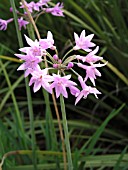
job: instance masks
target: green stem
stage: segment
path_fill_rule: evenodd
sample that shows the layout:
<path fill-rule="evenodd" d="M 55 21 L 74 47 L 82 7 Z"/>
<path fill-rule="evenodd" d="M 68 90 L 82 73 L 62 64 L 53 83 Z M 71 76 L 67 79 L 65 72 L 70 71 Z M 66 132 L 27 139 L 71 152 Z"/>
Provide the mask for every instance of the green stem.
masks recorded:
<path fill-rule="evenodd" d="M 75 70 L 71 68 L 70 70 L 77 76 L 80 76 Z"/>
<path fill-rule="evenodd" d="M 73 48 L 67 52 L 62 59 L 63 62 L 64 60 L 74 49 Z"/>
<path fill-rule="evenodd" d="M 35 34 L 33 28 L 33 26 L 30 22 L 27 26 L 27 30 L 30 38 L 34 41 L 36 38 L 35 39 Z"/>
<path fill-rule="evenodd" d="M 33 159 L 33 165 L 35 170 L 37 170 L 37 168 L 36 161 L 37 163 L 36 154 L 36 143 L 34 131 L 34 118 L 33 114 L 32 99 L 30 89 L 30 87 L 28 85 L 28 78 L 25 79 L 26 88 L 27 96 L 28 108 L 30 120 L 30 127 L 31 131 L 32 143 Z M 23 42 L 21 34 L 21 32 L 19 31 L 18 24 L 17 18 L 18 19 L 16 11 L 15 13 L 16 9 L 16 8 L 14 0 L 10 0 L 11 5 L 13 9 L 14 20 L 15 22 L 16 30 L 19 43 L 20 48 L 23 47 Z M 34 39 L 35 39 L 34 34 L 32 28 L 32 26 L 30 26 L 30 30 L 29 33 L 31 34 L 31 38 Z"/>
<path fill-rule="evenodd" d="M 19 44 L 20 48 L 23 47 L 23 43 L 21 33 L 19 30 L 18 21 L 17 13 L 15 12 L 16 10 L 16 8 L 14 0 L 10 0 L 10 3 L 13 9 L 14 23 L 15 21 L 16 30 Z"/>
<path fill-rule="evenodd" d="M 22 63 L 22 61 L 18 59 L 12 57 L 1 55 L 0 54 L 0 59 L 2 59 L 15 62 L 20 63 Z"/>
<path fill-rule="evenodd" d="M 128 84 L 128 78 L 126 77 L 125 76 L 125 75 L 120 72 L 117 68 L 110 63 L 108 61 L 107 65 L 107 67 L 111 69 L 127 86 Z M 104 60 L 100 60 L 104 63 L 106 63 L 107 61 L 103 59 Z"/>
<path fill-rule="evenodd" d="M 68 126 L 67 122 L 66 113 L 64 99 L 62 95 L 60 95 L 60 100 L 61 108 L 63 123 L 63 125 L 65 137 L 65 141 L 67 153 L 68 164 L 68 168 L 69 170 L 73 170 L 73 166 L 71 154 L 71 151 L 69 137 Z"/>
<path fill-rule="evenodd" d="M 31 133 L 32 141 L 31 139 L 32 145 L 32 151 L 33 155 L 32 153 L 33 158 L 33 162 L 34 170 L 37 170 L 37 164 L 36 149 L 36 140 L 35 135 L 34 131 L 35 133 L 34 124 L 34 115 L 33 117 L 34 114 L 33 113 L 32 100 L 30 89 L 31 88 L 27 85 L 29 84 L 28 78 L 25 79 L 26 87 L 27 96 L 28 108 L 29 112 L 30 124 Z"/>
<path fill-rule="evenodd" d="M 32 146 L 32 156 L 33 156 L 32 158 L 33 162 L 34 170 L 37 170 L 37 163 L 36 148 L 36 139 L 35 135 L 34 120 L 34 115 L 33 111 L 32 98 L 30 88 L 28 85 L 29 83 L 28 76 L 25 80 L 26 86 L 27 97 L 28 107 L 29 112 L 30 124 L 31 133 L 32 141 L 31 139 L 32 144 L 31 142 Z M 27 29 L 29 36 L 32 40 L 35 40 L 35 36 L 32 24 L 30 22 L 29 25 L 28 24 Z"/>
<path fill-rule="evenodd" d="M 0 62 L 0 64 L 5 76 L 9 89 L 11 93 L 12 98 L 16 112 L 16 115 L 18 123 L 18 127 L 19 127 L 18 131 L 20 138 L 19 140 L 23 139 L 23 141 L 22 141 L 25 148 L 27 148 L 25 140 L 25 135 L 22 122 L 20 113 L 16 99 L 15 95 L 12 88 L 11 83 L 8 76 L 7 72 L 4 66 L 3 67 L 3 63 L 1 59 Z"/>

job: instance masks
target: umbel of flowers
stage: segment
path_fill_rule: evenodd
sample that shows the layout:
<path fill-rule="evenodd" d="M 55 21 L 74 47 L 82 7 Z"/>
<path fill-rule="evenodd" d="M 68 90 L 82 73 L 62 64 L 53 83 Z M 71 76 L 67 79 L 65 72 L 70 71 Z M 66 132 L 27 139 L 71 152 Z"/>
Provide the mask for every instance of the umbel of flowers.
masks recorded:
<path fill-rule="evenodd" d="M 64 16 L 63 13 L 63 3 L 58 2 L 54 7 L 50 7 L 48 4 L 48 2 L 51 0 L 40 0 L 37 2 L 32 1 L 29 3 L 28 4 L 25 0 L 25 4 L 31 14 L 36 21 L 40 15 L 44 13 L 50 13 L 55 16 L 59 16 L 63 17 Z M 26 12 L 23 13 L 19 13 L 21 12 L 17 10 L 14 12 L 16 12 L 19 18 L 18 19 L 19 30 L 23 29 L 22 28 L 26 29 L 26 27 L 29 23 L 28 17 Z M 12 22 L 15 19 L 11 18 L 7 20 L 1 19 L 0 20 L 0 30 L 1 30 L 5 31 L 7 28 L 8 24 Z M 21 1 L 20 3 L 20 7 L 18 8 L 22 8 L 25 9 L 25 7 L 22 3 Z M 10 12 L 14 11 L 13 10 L 12 6 L 10 9 Z"/>
<path fill-rule="evenodd" d="M 19 49 L 23 54 L 14 54 L 24 62 L 19 66 L 18 70 L 25 70 L 25 78 L 29 75 L 31 75 L 29 86 L 33 85 L 33 91 L 36 92 L 42 87 L 48 92 L 52 94 L 53 89 L 55 89 L 56 97 L 57 99 L 61 94 L 66 98 L 68 98 L 68 94 L 67 89 L 69 89 L 69 92 L 76 98 L 75 101 L 75 105 L 83 98 L 88 98 L 86 97 L 90 94 L 94 94 L 97 99 L 97 94 L 101 94 L 101 92 L 96 89 L 95 85 L 95 81 L 97 77 L 97 76 L 101 77 L 101 74 L 98 69 L 98 68 L 103 66 L 106 64 L 102 64 L 98 62 L 103 59 L 103 58 L 96 55 L 99 49 L 99 48 L 95 43 L 91 42 L 94 35 L 95 34 L 93 34 L 86 36 L 85 34 L 85 30 L 83 30 L 80 35 L 80 37 L 79 38 L 78 34 L 74 33 L 75 45 L 69 52 L 67 52 L 65 56 L 64 55 L 62 59 L 59 58 L 57 49 L 54 43 L 53 35 L 49 30 L 46 38 L 33 41 L 28 37 L 25 34 L 25 38 L 27 42 L 28 46 L 29 47 L 24 47 Z M 72 53 L 69 53 L 77 50 L 82 50 L 88 53 L 84 56 L 78 55 L 69 55 Z M 77 75 L 79 84 L 81 85 L 81 89 L 79 89 L 77 84 L 74 79 L 73 81 L 71 78 L 71 74 L 74 73 Z M 79 67 L 83 69 L 84 73 L 84 77 L 82 77 L 79 73 L 75 71 L 76 67 Z M 42 69 L 40 65 L 41 62 L 46 62 L 45 60 L 46 58 L 48 65 L 49 63 L 49 67 L 45 68 Z M 91 81 L 94 87 L 90 86 L 87 85 L 87 80 Z M 52 50 L 52 54 L 54 53 L 56 54 L 52 55 L 48 52 L 48 48 Z M 72 72 L 69 74 L 70 70 Z"/>

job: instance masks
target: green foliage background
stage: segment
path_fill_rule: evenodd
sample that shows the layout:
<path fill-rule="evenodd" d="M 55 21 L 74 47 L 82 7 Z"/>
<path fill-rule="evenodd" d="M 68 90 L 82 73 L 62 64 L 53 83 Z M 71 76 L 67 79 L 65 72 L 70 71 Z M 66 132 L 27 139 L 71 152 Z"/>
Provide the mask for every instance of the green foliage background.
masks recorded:
<path fill-rule="evenodd" d="M 102 77 L 97 80 L 97 87 L 102 93 L 97 101 L 91 94 L 86 100 L 82 100 L 78 105 L 74 107 L 74 99 L 69 96 L 69 100 L 65 100 L 67 112 L 68 122 L 70 133 L 70 138 L 72 149 L 74 167 L 75 170 L 94 169 L 100 170 L 105 169 L 124 170 L 128 170 L 128 153 L 127 151 L 128 135 L 128 78 L 128 2 L 127 0 L 74 0 L 64 0 L 65 18 L 52 16 L 48 14 L 45 14 L 39 18 L 37 25 L 42 37 L 45 37 L 48 30 L 52 31 L 55 40 L 61 56 L 72 46 L 74 32 L 80 33 L 84 28 L 87 34 L 94 33 L 94 40 L 101 48 L 99 55 L 101 55 L 108 61 L 108 65 L 101 69 Z M 17 150 L 26 150 L 26 152 L 21 153 L 20 156 L 10 156 L 5 162 L 3 169 L 6 170 L 32 170 L 33 168 L 31 156 L 31 134 L 27 104 L 25 84 L 23 73 L 16 71 L 19 64 L 14 54 L 18 52 L 19 45 L 17 39 L 15 26 L 12 22 L 6 31 L 0 31 L 0 101 L 0 158 L 7 152 Z M 37 153 L 38 169 L 63 169 L 63 164 L 61 151 L 61 139 L 60 141 L 58 126 L 51 98 L 50 97 L 50 102 L 52 110 L 52 116 L 48 116 L 42 90 L 36 94 L 32 94 L 32 102 L 34 110 L 34 123 L 36 138 L 36 148 L 41 151 Z M 0 3 L 0 18 L 5 19 L 13 17 L 9 10 L 10 4 L 8 0 L 2 0 Z M 26 34 L 26 30 L 22 30 L 22 34 Z M 16 2 L 17 8 L 19 3 L 17 0 Z M 20 119 L 18 119 L 18 115 L 20 115 Z"/>

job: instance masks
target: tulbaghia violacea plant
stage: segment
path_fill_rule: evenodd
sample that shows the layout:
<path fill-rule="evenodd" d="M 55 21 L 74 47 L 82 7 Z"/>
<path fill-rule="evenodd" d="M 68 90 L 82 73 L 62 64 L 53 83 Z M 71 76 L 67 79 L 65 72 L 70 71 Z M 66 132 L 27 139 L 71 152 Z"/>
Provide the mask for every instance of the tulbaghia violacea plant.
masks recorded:
<path fill-rule="evenodd" d="M 26 86 L 28 101 L 31 105 L 31 97 L 28 85 L 33 87 L 34 93 L 38 91 L 42 88 L 52 95 L 53 102 L 58 121 L 61 139 L 63 144 L 62 146 L 64 162 L 64 170 L 67 170 L 67 165 L 69 170 L 73 170 L 72 156 L 71 151 L 69 139 L 68 126 L 66 115 L 66 111 L 64 102 L 64 98 L 68 98 L 70 94 L 74 96 L 75 100 L 75 105 L 83 98 L 87 98 L 88 94 L 93 94 L 98 99 L 98 94 L 102 93 L 95 88 L 96 83 L 95 82 L 96 78 L 101 76 L 101 74 L 97 68 L 101 67 L 105 65 L 98 62 L 104 58 L 97 55 L 99 48 L 96 44 L 92 42 L 92 38 L 94 37 L 94 33 L 86 36 L 84 29 L 81 33 L 79 37 L 78 34 L 74 33 L 74 37 L 75 43 L 73 47 L 61 58 L 60 58 L 52 33 L 48 30 L 46 38 L 40 38 L 38 30 L 36 26 L 36 22 L 39 16 L 44 13 L 50 13 L 55 16 L 64 16 L 63 11 L 63 3 L 58 2 L 54 7 L 49 6 L 48 2 L 51 0 L 40 0 L 37 2 L 32 1 L 29 3 L 24 0 L 20 3 L 20 10 L 15 9 L 15 5 L 13 5 L 12 0 L 10 0 L 12 7 L 10 8 L 10 12 L 16 13 L 17 16 L 14 15 L 15 21 L 16 29 L 17 29 L 19 25 L 19 30 L 17 31 L 18 35 L 23 27 L 25 30 L 30 21 L 33 26 L 37 35 L 38 39 L 33 40 L 25 35 L 25 38 L 28 45 L 27 47 L 23 47 L 19 49 L 22 54 L 14 54 L 19 58 L 22 63 L 17 70 L 24 70 L 24 78 L 30 76 L 30 80 L 28 84 L 28 78 L 26 80 Z M 33 106 L 29 107 L 29 112 L 31 128 L 32 141 L 33 159 L 34 169 L 36 170 L 36 155 L 34 127 L 33 111 L 32 107 Z M 9 23 L 13 21 L 14 19 L 12 18 L 6 20 L 0 19 L 0 30 L 6 30 Z M 63 128 L 62 130 L 56 99 L 60 97 L 60 102 L 63 124 Z M 79 68 L 83 69 L 84 76 L 75 70 L 81 70 L 75 68 Z M 90 80 L 93 87 L 88 85 L 86 81 Z M 48 109 L 50 107 L 49 102 L 46 101 L 45 103 Z M 0 170 L 5 158 L 4 156 L 0 165 Z M 79 55 L 79 50 L 82 50 L 84 55 Z M 76 75 L 76 79 L 72 79 L 72 73 Z M 47 93 L 44 93 L 44 97 L 48 98 Z M 24 8 L 24 14 L 19 12 Z M 66 162 L 66 154 L 68 160 Z M 28 34 L 32 37 L 31 33 Z M 55 95 L 53 94 L 55 90 Z M 64 130 L 64 135 L 62 134 Z M 19 120 L 19 114 L 18 117 Z"/>
<path fill-rule="evenodd" d="M 101 76 L 101 74 L 97 68 L 100 67 L 104 66 L 106 64 L 102 64 L 98 62 L 103 59 L 103 58 L 96 55 L 99 49 L 99 47 L 94 47 L 97 45 L 92 42 L 91 41 L 94 35 L 93 34 L 86 36 L 85 35 L 85 31 L 84 29 L 81 33 L 80 38 L 75 32 L 74 34 L 75 42 L 75 46 L 70 51 L 72 52 L 78 50 L 83 50 L 86 54 L 85 56 L 77 55 L 70 55 L 70 52 L 67 52 L 67 53 L 63 58 L 59 58 L 57 49 L 54 43 L 53 35 L 49 30 L 46 38 L 33 41 L 28 37 L 25 34 L 25 38 L 29 46 L 28 47 L 24 47 L 20 49 L 19 50 L 25 54 L 14 54 L 18 57 L 24 62 L 18 69 L 19 70 L 25 70 L 25 77 L 29 75 L 30 73 L 31 77 L 29 84 L 30 86 L 34 83 L 33 90 L 35 92 L 36 92 L 42 87 L 50 93 L 52 93 L 52 90 L 55 89 L 56 97 L 57 99 L 62 93 L 63 97 L 68 98 L 68 94 L 67 89 L 69 89 L 69 92 L 75 97 L 76 97 L 75 105 L 79 102 L 81 98 L 86 98 L 90 94 L 94 94 L 97 99 L 97 94 L 101 94 L 100 93 L 96 88 L 97 87 L 93 87 L 87 85 L 87 81 L 89 78 L 93 85 L 94 86 L 95 86 L 95 81 L 97 77 L 97 76 Z M 71 76 L 72 72 L 76 74 L 77 77 L 82 89 L 79 89 L 77 84 L 75 80 L 71 80 Z M 78 72 L 74 71 L 76 67 L 79 67 L 86 71 L 83 78 Z M 45 61 L 44 57 L 46 57 L 48 64 L 49 62 L 49 67 L 47 68 L 41 68 L 40 63 Z M 52 55 L 48 52 L 49 50 L 50 49 L 52 50 L 52 54 L 54 53 L 56 54 Z M 71 71 L 70 75 L 69 71 Z"/>
<path fill-rule="evenodd" d="M 55 16 L 59 16 L 64 17 L 63 10 L 63 3 L 58 2 L 54 7 L 49 6 L 48 3 L 51 0 L 40 0 L 37 2 L 32 1 L 29 3 L 25 1 L 25 5 L 21 4 L 23 3 L 21 1 L 20 4 L 19 8 L 21 9 L 23 8 L 24 10 L 26 6 L 27 8 L 31 14 L 33 18 L 37 21 L 38 17 L 42 14 L 47 13 L 49 13 Z M 23 29 L 22 28 L 26 29 L 26 27 L 29 23 L 29 19 L 27 14 L 26 12 L 22 13 L 21 14 L 20 10 L 16 10 L 15 12 L 16 12 L 18 16 L 18 20 L 19 30 Z M 14 20 L 12 19 L 14 18 L 11 18 L 7 20 L 1 19 L 0 20 L 0 30 L 6 31 L 5 30 L 7 29 L 7 25 Z M 11 6 L 10 8 L 10 12 L 13 12 L 13 8 Z"/>

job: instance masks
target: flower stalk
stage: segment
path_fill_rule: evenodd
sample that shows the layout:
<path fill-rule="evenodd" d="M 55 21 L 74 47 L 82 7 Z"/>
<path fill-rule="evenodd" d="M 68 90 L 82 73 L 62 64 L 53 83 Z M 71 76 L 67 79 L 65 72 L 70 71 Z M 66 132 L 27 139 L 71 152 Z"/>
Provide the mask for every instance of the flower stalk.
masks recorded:
<path fill-rule="evenodd" d="M 63 125 L 65 137 L 65 142 L 67 154 L 68 164 L 68 168 L 69 170 L 73 170 L 73 165 L 72 161 L 71 150 L 69 138 L 68 125 L 66 115 L 65 105 L 63 96 L 61 95 L 60 94 L 60 99 L 61 109 L 62 115 Z"/>
<path fill-rule="evenodd" d="M 31 95 L 30 88 L 28 85 L 28 76 L 25 80 L 26 88 L 27 97 L 28 107 L 30 121 L 30 125 L 31 133 L 32 143 L 30 144 L 32 144 L 33 160 L 33 165 L 35 170 L 37 170 L 37 165 L 36 152 L 35 154 L 36 150 L 36 140 L 34 130 L 34 116 L 32 104 L 32 99 Z M 10 0 L 11 6 L 12 4 L 14 18 L 15 22 L 16 29 L 19 43 L 20 48 L 23 47 L 23 43 L 21 33 L 18 28 L 18 22 L 17 18 L 18 18 L 17 16 L 15 4 L 14 0 L 12 1 Z"/>
<path fill-rule="evenodd" d="M 61 139 L 62 143 L 63 156 L 64 166 L 64 170 L 67 170 L 66 163 L 67 162 L 66 158 L 66 154 L 64 141 L 64 137 L 61 123 L 58 109 L 57 104 L 54 93 L 52 91 L 52 97 L 55 110 L 58 122 L 60 134 Z M 26 5 L 24 0 L 22 0 L 22 2 L 25 8 L 28 15 L 29 19 L 32 24 L 38 38 L 39 39 L 41 39 L 40 35 L 35 22 L 31 14 Z M 44 56 L 45 63 L 45 67 L 48 68 L 48 64 L 46 58 L 46 56 Z"/>

